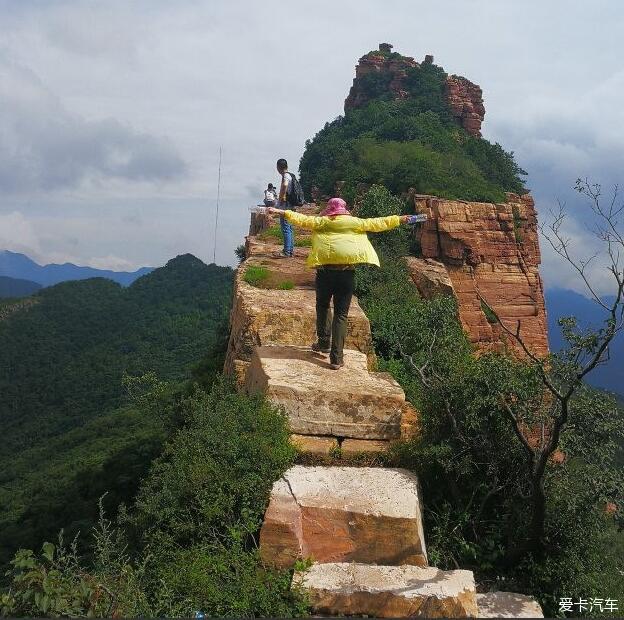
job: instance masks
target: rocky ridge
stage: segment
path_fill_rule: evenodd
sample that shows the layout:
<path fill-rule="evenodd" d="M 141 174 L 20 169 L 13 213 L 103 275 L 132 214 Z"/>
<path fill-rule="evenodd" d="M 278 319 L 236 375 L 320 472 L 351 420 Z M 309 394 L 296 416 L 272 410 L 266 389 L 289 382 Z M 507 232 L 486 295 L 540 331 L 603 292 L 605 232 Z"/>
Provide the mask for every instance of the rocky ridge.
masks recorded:
<path fill-rule="evenodd" d="M 417 478 L 409 471 L 388 468 L 294 465 L 273 487 L 260 536 L 260 553 L 267 564 L 284 568 L 293 566 L 298 559 L 313 559 L 312 568 L 293 577 L 293 583 L 308 592 L 314 613 L 322 615 L 363 615 L 381 617 L 475 617 L 480 615 L 475 583 L 471 571 L 442 571 L 428 565 L 422 519 L 422 501 Z M 254 214 L 246 248 L 247 256 L 238 269 L 235 285 L 230 338 L 224 371 L 236 377 L 240 390 L 262 393 L 285 410 L 294 433 L 291 440 L 304 453 L 333 455 L 384 450 L 390 442 L 418 432 L 417 416 L 399 385 L 388 374 L 375 372 L 369 322 L 355 299 L 350 314 L 345 369 L 330 371 L 327 358 L 314 354 L 309 347 L 315 336 L 313 283 L 303 261 L 308 250 L 298 247 L 295 258 L 285 262 L 271 256 L 279 248 L 258 237 L 271 225 L 270 219 Z M 245 276 L 252 266 L 272 273 L 265 278 L 270 288 Z M 504 612 L 504 600 L 497 608 L 490 598 L 486 608 Z M 289 287 L 281 286 L 288 277 Z"/>

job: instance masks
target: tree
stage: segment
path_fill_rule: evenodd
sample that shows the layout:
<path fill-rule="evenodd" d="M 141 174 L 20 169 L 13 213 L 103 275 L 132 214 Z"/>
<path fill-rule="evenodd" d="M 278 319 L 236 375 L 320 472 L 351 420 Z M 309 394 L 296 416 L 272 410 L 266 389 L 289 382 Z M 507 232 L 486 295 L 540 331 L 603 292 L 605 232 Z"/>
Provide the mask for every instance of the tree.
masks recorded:
<path fill-rule="evenodd" d="M 546 467 L 550 459 L 564 457 L 558 450 L 562 432 L 575 416 L 580 392 L 589 373 L 609 360 L 609 346 L 615 337 L 624 327 L 624 230 L 619 219 L 624 209 L 624 204 L 618 204 L 618 190 L 617 185 L 607 203 L 603 204 L 601 186 L 578 178 L 575 188 L 588 202 L 595 219 L 592 230 L 601 245 L 602 251 L 586 258 L 578 258 L 575 254 L 571 239 L 565 235 L 564 226 L 567 215 L 564 204 L 560 203 L 558 211 L 551 213 L 553 220 L 540 226 L 540 231 L 553 250 L 576 271 L 587 290 L 590 297 L 606 315 L 600 327 L 581 329 L 573 317 L 562 318 L 559 322 L 568 346 L 561 353 L 542 358 L 533 354 L 524 340 L 520 320 L 512 327 L 501 319 L 485 298 L 480 295 L 481 300 L 507 335 L 517 344 L 525 355 L 528 363 L 541 379 L 543 389 L 528 399 L 521 399 L 512 393 L 498 393 L 502 408 L 525 452 L 531 484 L 531 513 L 530 536 L 524 545 L 519 546 L 511 556 L 515 558 L 529 552 L 540 554 L 544 552 L 544 535 L 546 516 L 546 494 L 544 484 Z M 615 289 L 615 296 L 608 302 L 598 294 L 595 279 L 588 273 L 588 267 L 602 254 L 606 259 L 606 267 Z"/>

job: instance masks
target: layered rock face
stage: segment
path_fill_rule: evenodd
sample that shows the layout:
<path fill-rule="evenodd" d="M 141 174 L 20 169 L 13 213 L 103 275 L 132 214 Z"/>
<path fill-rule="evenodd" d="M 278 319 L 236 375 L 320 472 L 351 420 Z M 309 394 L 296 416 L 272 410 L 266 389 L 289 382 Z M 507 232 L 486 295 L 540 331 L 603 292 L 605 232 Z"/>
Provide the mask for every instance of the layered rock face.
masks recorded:
<path fill-rule="evenodd" d="M 485 114 L 485 110 L 481 88 L 464 77 L 452 75 L 447 77 L 445 88 L 445 94 L 453 115 L 462 127 L 472 135 L 479 137 L 481 136 L 481 127 Z"/>
<path fill-rule="evenodd" d="M 435 291 L 455 295 L 458 301 L 460 319 L 471 341 L 482 349 L 501 349 L 505 342 L 516 350 L 520 350 L 514 339 L 508 337 L 488 310 L 487 305 L 494 309 L 506 327 L 515 331 L 519 322 L 521 336 L 530 350 L 537 355 L 545 355 L 548 351 L 547 328 L 542 281 L 539 274 L 540 254 L 537 230 L 537 219 L 533 200 L 529 194 L 522 196 L 507 193 L 507 202 L 499 204 L 458 201 L 414 194 L 411 198 L 417 213 L 425 213 L 430 217 L 417 231 L 423 259 L 409 259 L 409 266 L 415 283 L 424 297 L 430 297 Z M 445 271 L 452 286 L 452 290 L 445 278 Z"/>
<path fill-rule="evenodd" d="M 406 84 L 410 69 L 421 66 L 414 58 L 391 53 L 392 45 L 386 43 L 380 44 L 378 52 L 372 52 L 360 58 L 356 70 L 356 75 L 344 105 L 345 112 L 355 108 L 363 107 L 371 100 L 365 82 L 371 78 L 365 76 L 373 75 L 386 85 L 388 93 L 396 100 L 406 99 L 410 96 Z M 452 115 L 467 132 L 477 137 L 481 136 L 481 127 L 485 114 L 485 110 L 481 88 L 464 77 L 452 75 L 446 78 L 444 93 Z M 433 63 L 433 56 L 427 55 L 422 64 Z"/>
<path fill-rule="evenodd" d="M 387 565 L 427 565 L 417 477 L 407 471 L 394 469 L 340 467 L 310 467 L 294 466 L 275 484 L 260 536 L 261 555 L 268 564 L 282 568 L 291 567 L 297 559 L 311 558 L 320 563 L 349 561 Z"/>

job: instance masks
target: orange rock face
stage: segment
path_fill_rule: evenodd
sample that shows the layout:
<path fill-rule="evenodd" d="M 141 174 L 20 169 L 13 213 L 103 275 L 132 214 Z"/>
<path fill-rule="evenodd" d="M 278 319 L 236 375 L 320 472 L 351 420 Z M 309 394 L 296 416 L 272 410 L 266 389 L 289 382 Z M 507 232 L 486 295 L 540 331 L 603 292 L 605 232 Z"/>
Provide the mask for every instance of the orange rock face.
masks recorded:
<path fill-rule="evenodd" d="M 504 342 L 519 351 L 517 343 L 507 335 L 484 305 L 481 298 L 496 312 L 506 327 L 515 331 L 519 321 L 521 336 L 530 350 L 537 355 L 544 355 L 548 352 L 547 327 L 542 283 L 539 273 L 540 255 L 537 231 L 537 219 L 533 200 L 530 195 L 507 194 L 507 202 L 499 204 L 457 201 L 413 194 L 412 198 L 416 212 L 428 214 L 429 218 L 418 231 L 423 258 L 438 261 L 445 265 L 458 302 L 460 319 L 471 341 L 481 349 L 502 348 Z M 417 262 L 409 266 L 417 268 Z"/>
<path fill-rule="evenodd" d="M 421 513 L 421 502 L 417 479 L 413 473 L 399 469 L 362 467 L 311 467 L 293 466 L 274 485 L 260 535 L 260 554 L 267 564 L 282 568 L 291 567 L 297 559 L 313 558 L 317 562 L 360 562 L 376 564 L 426 566 L 427 562 Z"/>

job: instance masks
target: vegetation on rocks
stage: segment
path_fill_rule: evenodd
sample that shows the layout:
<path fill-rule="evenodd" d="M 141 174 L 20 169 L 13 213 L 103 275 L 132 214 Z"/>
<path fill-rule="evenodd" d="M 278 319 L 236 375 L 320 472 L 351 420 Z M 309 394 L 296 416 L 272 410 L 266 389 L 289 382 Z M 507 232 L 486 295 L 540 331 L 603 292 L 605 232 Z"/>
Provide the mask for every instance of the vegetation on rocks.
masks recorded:
<path fill-rule="evenodd" d="M 522 178 L 526 173 L 514 162 L 513 155 L 504 151 L 501 146 L 473 136 L 457 125 L 450 112 L 444 93 L 445 71 L 433 63 L 410 68 L 406 86 L 410 97 L 401 101 L 392 100 L 386 82 L 388 75 L 371 73 L 362 77 L 371 100 L 365 107 L 350 110 L 321 129 L 312 140 L 308 140 L 299 168 L 304 189 L 307 195 L 315 185 L 324 195 L 333 195 L 337 181 L 344 181 L 343 194 L 348 201 L 353 201 L 359 184 L 381 184 L 397 194 L 413 187 L 420 193 L 460 199 L 502 202 L 506 191 L 522 193 L 524 189 Z"/>
<path fill-rule="evenodd" d="M 621 463 L 624 441 L 624 414 L 611 397 L 581 384 L 570 404 L 570 421 L 561 433 L 559 448 L 565 455 L 563 462 L 548 459 L 542 483 L 546 500 L 544 527 L 538 546 L 528 544 L 533 540 L 534 506 L 532 502 L 533 472 L 525 449 L 511 423 L 505 403 L 534 403 L 532 418 L 525 418 L 527 428 L 543 421 L 544 386 L 538 367 L 501 354 L 475 356 L 458 321 L 454 300 L 445 296 L 426 301 L 419 298 L 400 259 L 409 249 L 409 238 L 394 245 L 380 235 L 373 238 L 382 259 L 382 269 L 365 268 L 357 274 L 358 297 L 371 322 L 373 337 L 382 368 L 391 371 L 421 412 L 423 436 L 397 447 L 391 462 L 415 470 L 423 486 L 425 518 L 430 561 L 442 568 L 472 568 L 481 583 L 538 596 L 549 616 L 558 613 L 558 597 L 624 598 L 622 515 L 624 479 Z M 375 188 L 364 197 L 360 209 L 368 215 L 382 215 L 402 207 L 384 188 Z M 551 359 L 553 375 L 564 376 L 574 359 L 564 353 Z M 568 352 L 580 344 L 571 333 Z M 618 507 L 615 515 L 605 510 L 609 503 Z M 596 341 L 591 338 L 583 342 L 591 348 Z"/>

